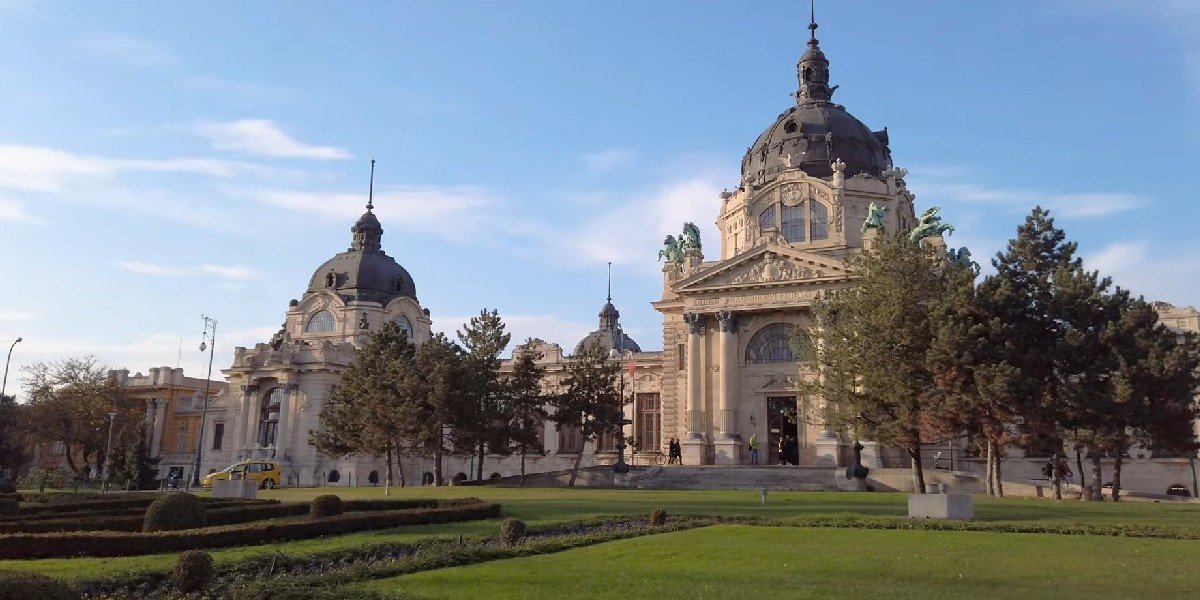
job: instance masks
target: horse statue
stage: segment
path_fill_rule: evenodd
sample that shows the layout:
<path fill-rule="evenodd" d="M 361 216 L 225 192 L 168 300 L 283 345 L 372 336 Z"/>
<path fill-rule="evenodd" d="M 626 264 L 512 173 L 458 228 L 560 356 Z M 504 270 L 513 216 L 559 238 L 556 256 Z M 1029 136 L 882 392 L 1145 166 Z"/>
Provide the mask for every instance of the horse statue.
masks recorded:
<path fill-rule="evenodd" d="M 968 248 L 964 246 L 957 250 L 951 249 L 947 253 L 947 258 L 950 264 L 962 268 L 970 268 L 973 270 L 979 270 L 979 265 L 971 259 L 971 253 Z"/>
<path fill-rule="evenodd" d="M 868 216 L 864 221 L 861 228 L 861 232 L 864 233 L 869 229 L 873 228 L 880 229 L 884 228 L 884 219 L 890 207 L 885 206 L 881 207 L 872 202 L 868 208 Z"/>
<path fill-rule="evenodd" d="M 681 263 L 683 259 L 683 248 L 681 244 L 682 238 L 678 239 L 672 235 L 667 235 L 663 243 L 664 247 L 658 252 L 658 259 L 665 259 L 667 263 Z"/>
<path fill-rule="evenodd" d="M 937 215 L 941 208 L 936 206 L 927 210 L 920 216 L 917 224 L 912 230 L 909 235 L 910 241 L 917 243 L 928 237 L 940 235 L 945 232 L 954 233 L 954 228 L 951 224 L 941 223 L 941 217 Z"/>
<path fill-rule="evenodd" d="M 683 226 L 683 231 L 679 238 L 679 244 L 681 252 L 688 249 L 694 248 L 700 251 L 701 247 L 700 232 L 697 226 L 691 222 L 686 222 Z"/>

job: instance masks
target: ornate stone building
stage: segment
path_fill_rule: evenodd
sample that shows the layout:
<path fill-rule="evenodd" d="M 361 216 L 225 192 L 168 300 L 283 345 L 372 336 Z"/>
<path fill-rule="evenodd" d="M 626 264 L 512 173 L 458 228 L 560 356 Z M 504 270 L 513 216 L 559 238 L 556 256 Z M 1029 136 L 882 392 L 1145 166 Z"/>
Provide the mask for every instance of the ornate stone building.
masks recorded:
<path fill-rule="evenodd" d="M 765 446 L 762 463 L 776 463 L 779 439 L 789 437 L 799 441 L 799 464 L 837 464 L 845 442 L 819 422 L 820 406 L 806 406 L 795 397 L 796 360 L 787 342 L 792 329 L 810 325 L 810 305 L 826 291 L 845 286 L 849 276 L 845 259 L 864 248 L 863 224 L 871 204 L 888 209 L 882 225 L 891 231 L 906 230 L 915 225 L 914 196 L 905 186 L 905 170 L 892 167 L 887 130 L 873 131 L 832 100 L 829 64 L 816 39 L 814 22 L 807 49 L 797 65 L 799 88 L 791 105 L 753 143 L 742 160 L 741 181 L 736 190 L 723 192 L 716 224 L 721 236 L 716 260 L 706 260 L 699 245 L 681 242 L 682 252 L 668 258 L 663 270 L 663 296 L 652 305 L 663 314 L 662 397 L 662 426 L 682 439 L 684 464 L 743 464 L 746 441 L 754 432 Z M 799 415 L 799 426 L 788 416 Z"/>

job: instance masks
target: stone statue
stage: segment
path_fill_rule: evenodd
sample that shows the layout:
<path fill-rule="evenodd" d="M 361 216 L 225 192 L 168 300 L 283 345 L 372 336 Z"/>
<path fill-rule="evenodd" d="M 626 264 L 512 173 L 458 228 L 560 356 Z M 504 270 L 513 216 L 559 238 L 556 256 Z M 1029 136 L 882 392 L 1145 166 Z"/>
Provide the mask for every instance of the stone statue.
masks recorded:
<path fill-rule="evenodd" d="M 871 202 L 868 208 L 868 216 L 864 221 L 861 228 L 861 232 L 865 233 L 869 229 L 884 229 L 884 219 L 887 213 L 890 209 L 886 206 L 881 207 Z"/>
<path fill-rule="evenodd" d="M 281 349 L 288 336 L 286 330 L 286 323 L 281 325 L 280 330 L 273 335 L 269 343 L 270 347 L 274 350 L 277 351 Z"/>
<path fill-rule="evenodd" d="M 326 276 L 326 287 L 334 287 L 336 280 L 336 275 L 331 269 Z"/>
<path fill-rule="evenodd" d="M 963 268 L 970 268 L 974 270 L 979 270 L 979 265 L 971 259 L 971 253 L 968 248 L 964 246 L 957 250 L 951 249 L 947 252 L 947 256 L 949 263 L 955 266 Z"/>
<path fill-rule="evenodd" d="M 793 167 L 793 154 L 785 154 L 782 159 L 784 164 L 787 169 Z"/>
<path fill-rule="evenodd" d="M 847 479 L 865 479 L 869 473 L 869 469 L 862 464 L 862 451 L 865 447 L 860 443 L 856 441 L 853 447 L 854 457 L 854 464 L 847 467 L 845 474 Z"/>
<path fill-rule="evenodd" d="M 668 263 L 673 263 L 677 264 L 682 263 L 683 258 L 682 254 L 683 250 L 680 243 L 673 235 L 667 235 L 663 242 L 664 248 L 659 251 L 658 258 L 663 259 Z"/>
<path fill-rule="evenodd" d="M 839 158 L 834 161 L 831 165 L 832 170 L 836 173 L 843 173 L 846 167 L 846 163 Z"/>
<path fill-rule="evenodd" d="M 936 206 L 927 210 L 920 216 L 917 224 L 912 230 L 909 235 L 910 241 L 915 242 L 919 242 L 928 237 L 940 235 L 945 232 L 954 233 L 954 227 L 949 224 L 941 223 L 941 217 L 937 215 L 941 208 Z"/>
<path fill-rule="evenodd" d="M 366 313 L 362 313 L 360 319 L 359 326 L 360 330 L 365 330 L 369 328 L 369 324 L 368 319 Z"/>
<path fill-rule="evenodd" d="M 683 227 L 683 232 L 679 238 L 681 250 L 686 250 L 692 248 L 700 251 L 701 245 L 700 232 L 697 226 L 691 222 L 686 222 Z"/>

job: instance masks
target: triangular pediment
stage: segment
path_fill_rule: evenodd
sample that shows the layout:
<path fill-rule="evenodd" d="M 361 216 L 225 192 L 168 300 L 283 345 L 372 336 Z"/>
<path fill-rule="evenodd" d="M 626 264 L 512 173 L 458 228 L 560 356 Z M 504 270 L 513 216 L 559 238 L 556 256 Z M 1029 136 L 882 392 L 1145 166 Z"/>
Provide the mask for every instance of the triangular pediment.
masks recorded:
<path fill-rule="evenodd" d="M 842 280 L 849 276 L 849 269 L 843 260 L 825 255 L 781 245 L 768 243 L 727 259 L 676 283 L 676 293 L 682 293 L 726 289 L 749 288 L 793 284 L 799 282 L 818 282 Z"/>

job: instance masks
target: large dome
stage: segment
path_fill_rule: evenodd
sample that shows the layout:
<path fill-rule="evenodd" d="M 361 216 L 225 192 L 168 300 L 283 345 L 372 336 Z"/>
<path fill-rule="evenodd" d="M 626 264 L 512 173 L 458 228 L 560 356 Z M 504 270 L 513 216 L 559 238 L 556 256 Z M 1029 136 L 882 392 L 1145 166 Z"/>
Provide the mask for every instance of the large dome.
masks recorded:
<path fill-rule="evenodd" d="M 310 280 L 307 292 L 333 291 L 348 300 L 369 301 L 384 304 L 399 296 L 405 296 L 416 299 L 415 284 L 410 274 L 399 264 L 381 249 L 382 226 L 369 207 L 352 228 L 353 244 L 346 252 L 339 253 L 318 267 Z"/>
<path fill-rule="evenodd" d="M 874 132 L 831 99 L 836 87 L 829 87 L 829 64 L 815 37 L 816 23 L 810 24 L 813 34 L 808 43 L 808 48 L 797 65 L 799 88 L 795 95 L 796 105 L 783 112 L 772 125 L 765 130 L 748 150 L 742 162 L 742 179 L 760 183 L 772 179 L 790 164 L 815 177 L 829 177 L 833 175 L 832 163 L 839 159 L 846 164 L 844 172 L 847 177 L 863 173 L 879 176 L 891 163 L 887 129 Z"/>
<path fill-rule="evenodd" d="M 577 343 L 574 350 L 575 355 L 581 354 L 586 348 L 594 344 L 599 346 L 607 352 L 615 349 L 619 352 L 629 351 L 636 352 L 641 352 L 640 346 L 624 332 L 619 324 L 619 313 L 612 303 L 610 298 L 599 313 L 600 321 L 600 328 L 590 333 Z"/>

